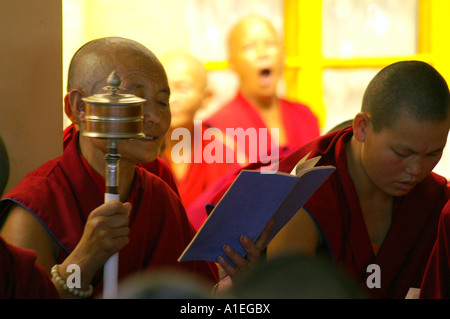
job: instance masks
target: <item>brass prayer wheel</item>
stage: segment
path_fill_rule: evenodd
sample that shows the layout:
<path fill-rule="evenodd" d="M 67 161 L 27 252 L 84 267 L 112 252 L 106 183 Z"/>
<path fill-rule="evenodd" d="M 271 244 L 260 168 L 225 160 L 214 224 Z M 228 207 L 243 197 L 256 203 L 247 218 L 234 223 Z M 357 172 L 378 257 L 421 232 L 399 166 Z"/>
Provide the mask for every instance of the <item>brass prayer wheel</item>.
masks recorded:
<path fill-rule="evenodd" d="M 107 79 L 108 86 L 104 87 L 103 89 L 112 91 L 112 94 L 97 94 L 83 99 L 86 105 L 85 114 L 86 126 L 84 135 L 90 137 L 110 139 L 132 139 L 145 137 L 143 130 L 143 104 L 146 100 L 131 94 L 118 94 L 117 91 L 124 89 L 120 87 L 120 79 L 117 74 L 113 71 Z"/>

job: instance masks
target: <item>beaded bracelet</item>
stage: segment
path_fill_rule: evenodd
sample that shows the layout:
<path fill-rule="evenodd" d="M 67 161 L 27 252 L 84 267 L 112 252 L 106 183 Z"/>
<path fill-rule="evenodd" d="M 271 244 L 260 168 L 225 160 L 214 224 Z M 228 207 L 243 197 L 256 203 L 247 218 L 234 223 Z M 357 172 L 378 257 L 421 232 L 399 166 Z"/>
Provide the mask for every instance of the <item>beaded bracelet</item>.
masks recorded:
<path fill-rule="evenodd" d="M 93 287 L 94 286 L 90 285 L 88 290 L 83 290 L 76 288 L 69 288 L 66 283 L 66 282 L 61 276 L 59 272 L 59 270 L 60 264 L 56 264 L 51 268 L 51 273 L 52 277 L 55 281 L 63 290 L 72 295 L 81 298 L 87 298 L 91 296 L 93 292 Z"/>

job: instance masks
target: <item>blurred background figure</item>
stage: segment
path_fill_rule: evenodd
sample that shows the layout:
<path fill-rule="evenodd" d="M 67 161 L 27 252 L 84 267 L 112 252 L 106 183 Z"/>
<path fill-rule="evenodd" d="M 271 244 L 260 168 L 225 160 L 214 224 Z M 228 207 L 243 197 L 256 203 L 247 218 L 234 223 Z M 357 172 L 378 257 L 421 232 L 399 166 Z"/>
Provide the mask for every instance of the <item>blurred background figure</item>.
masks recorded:
<path fill-rule="evenodd" d="M 203 64 L 191 54 L 183 50 L 176 50 L 162 56 L 161 60 L 168 76 L 169 86 L 171 91 L 170 98 L 170 106 L 172 118 L 169 130 L 166 135 L 165 146 L 162 156 L 172 169 L 177 185 L 180 196 L 193 226 L 198 229 L 206 217 L 202 210 L 193 213 L 190 206 L 197 197 L 221 177 L 239 165 L 232 163 L 206 162 L 203 154 L 204 148 L 212 141 L 203 139 L 203 134 L 208 128 L 199 122 L 198 126 L 194 128 L 194 120 L 198 111 L 207 106 L 212 96 L 212 92 L 207 83 L 207 72 Z M 194 159 L 194 154 L 197 150 L 201 152 L 200 161 Z M 193 133 L 196 128 L 198 133 Z M 184 135 L 178 135 L 179 131 Z M 184 141 L 187 137 L 190 141 Z M 194 141 L 196 134 L 198 138 Z"/>
<path fill-rule="evenodd" d="M 132 275 L 121 284 L 118 299 L 205 299 L 210 297 L 211 287 L 199 278 L 186 273 L 170 270 L 158 270 L 136 275 Z"/>
<path fill-rule="evenodd" d="M 273 25 L 266 19 L 257 15 L 251 15 L 243 18 L 234 25 L 228 35 L 228 60 L 230 69 L 238 75 L 239 81 L 239 89 L 233 100 L 226 104 L 206 120 L 207 125 L 218 128 L 224 132 L 229 128 L 257 129 L 258 141 L 248 142 L 244 145 L 238 145 L 237 153 L 243 153 L 249 159 L 256 154 L 258 160 L 274 154 L 272 146 L 280 149 L 275 152 L 281 155 L 287 150 L 299 147 L 319 136 L 319 127 L 317 119 L 308 106 L 295 102 L 288 101 L 277 96 L 277 88 L 284 66 L 284 54 L 282 44 Z M 259 144 L 263 137 L 258 130 L 266 127 L 267 150 L 272 150 L 265 155 Z M 231 140 L 234 136 L 228 136 Z"/>
<path fill-rule="evenodd" d="M 258 299 L 270 298 L 277 299 L 359 299 L 367 297 L 360 290 L 358 286 L 348 278 L 335 266 L 316 257 L 307 256 L 295 253 L 280 255 L 263 263 L 258 264 L 252 271 L 243 276 L 235 282 L 230 292 L 230 298 L 247 299 L 251 298 Z"/>

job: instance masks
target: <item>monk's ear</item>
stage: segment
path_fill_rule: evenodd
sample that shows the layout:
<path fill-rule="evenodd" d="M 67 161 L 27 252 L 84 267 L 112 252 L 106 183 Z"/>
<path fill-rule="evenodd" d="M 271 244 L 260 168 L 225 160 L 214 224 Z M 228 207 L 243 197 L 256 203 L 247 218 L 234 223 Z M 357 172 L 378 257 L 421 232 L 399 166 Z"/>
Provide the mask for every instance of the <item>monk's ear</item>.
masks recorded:
<path fill-rule="evenodd" d="M 353 132 L 354 136 L 358 141 L 363 142 L 364 142 L 368 131 L 370 128 L 371 124 L 370 115 L 366 112 L 360 112 L 358 113 L 357 113 L 353 121 Z"/>
<path fill-rule="evenodd" d="M 285 68 L 286 62 L 286 53 L 284 48 L 280 43 L 280 57 L 281 69 L 283 70 Z"/>
<path fill-rule="evenodd" d="M 230 54 L 227 61 L 228 65 L 228 69 L 234 72 L 236 72 L 236 68 L 232 54 L 230 52 Z"/>
<path fill-rule="evenodd" d="M 239 74 L 239 65 L 236 64 L 237 61 L 239 64 L 239 59 L 242 54 L 239 50 L 236 49 L 236 44 L 229 44 L 228 50 L 227 53 L 227 63 L 228 69 L 238 74 Z"/>
<path fill-rule="evenodd" d="M 64 107 L 65 113 L 70 120 L 74 123 L 78 123 L 78 121 L 83 122 L 85 121 L 85 104 L 82 98 L 84 97 L 83 93 L 79 90 L 75 89 L 67 93 L 64 99 Z"/>

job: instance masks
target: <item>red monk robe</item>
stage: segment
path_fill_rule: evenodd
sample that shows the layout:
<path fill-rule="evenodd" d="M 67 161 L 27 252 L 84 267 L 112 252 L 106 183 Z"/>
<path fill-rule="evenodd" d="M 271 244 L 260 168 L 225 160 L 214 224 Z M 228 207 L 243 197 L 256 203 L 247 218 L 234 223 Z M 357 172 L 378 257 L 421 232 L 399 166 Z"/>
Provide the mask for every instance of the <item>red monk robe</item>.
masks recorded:
<path fill-rule="evenodd" d="M 423 280 L 420 293 L 420 298 L 428 299 L 431 298 L 443 298 L 450 299 L 450 201 L 448 201 L 442 212 L 439 223 L 438 234 L 437 239 L 430 256 Z"/>
<path fill-rule="evenodd" d="M 39 264 L 35 263 L 36 259 L 36 255 L 34 251 L 28 250 L 10 245 L 0 237 L 0 299 L 52 299 L 59 298 L 59 295 L 49 276 Z"/>
<path fill-rule="evenodd" d="M 404 298 L 411 287 L 419 288 L 427 261 L 436 238 L 438 221 L 442 209 L 450 195 L 444 178 L 433 173 L 429 174 L 425 179 L 414 187 L 407 195 L 395 198 L 393 207 L 391 227 L 377 254 L 375 256 L 362 215 L 360 204 L 351 178 L 348 172 L 345 146 L 352 136 L 352 127 L 328 134 L 301 148 L 280 161 L 280 171 L 290 172 L 297 162 L 311 151 L 311 158 L 321 154 L 322 158 L 318 165 L 334 165 L 337 169 L 322 185 L 305 205 L 306 210 L 313 216 L 326 238 L 335 262 L 344 266 L 347 271 L 361 281 L 363 287 L 369 274 L 366 267 L 370 264 L 377 264 L 381 270 L 381 288 L 372 288 L 369 292 L 374 298 Z"/>
<path fill-rule="evenodd" d="M 143 167 L 149 171 L 162 179 L 173 189 L 175 193 L 179 194 L 175 181 L 170 168 L 162 159 L 158 158 L 151 162 L 143 164 L 137 164 Z M 76 132 L 76 130 L 73 124 L 71 124 L 64 129 L 63 134 L 63 144 L 64 150 L 66 149 L 73 137 Z"/>
<path fill-rule="evenodd" d="M 306 210 L 312 215 L 324 236 L 334 262 L 342 266 L 366 288 L 366 278 L 372 273 L 366 271 L 369 264 L 379 264 L 381 271 L 381 288 L 372 288 L 368 292 L 373 298 L 404 298 L 411 287 L 419 288 L 423 274 L 437 234 L 437 227 L 440 213 L 450 195 L 444 178 L 432 172 L 409 193 L 403 197 L 395 198 L 392 216 L 392 225 L 376 256 L 367 232 L 355 188 L 348 172 L 345 145 L 352 137 L 352 128 L 348 127 L 325 135 L 300 148 L 279 161 L 279 171 L 290 173 L 299 160 L 311 152 L 310 159 L 321 154 L 322 158 L 317 165 L 334 165 L 337 169 L 321 186 L 305 204 Z M 229 180 L 226 185 L 210 199 L 209 211 L 220 199 L 233 180 Z"/>
<path fill-rule="evenodd" d="M 187 171 L 183 177 L 176 180 L 180 196 L 189 218 L 196 231 L 200 228 L 207 216 L 204 209 L 199 210 L 192 206 L 194 202 L 198 202 L 197 200 L 201 194 L 206 193 L 212 185 L 230 172 L 240 167 L 237 162 L 227 163 L 224 157 L 226 153 L 225 146 L 222 145 L 221 149 L 224 156 L 216 156 L 219 154 L 213 153 L 218 150 L 211 150 L 213 141 L 202 138 L 201 142 L 199 149 L 195 150 L 197 145 L 193 143 L 192 146 L 191 159 Z M 163 157 L 168 165 L 177 165 L 176 163 L 170 164 L 169 156 L 171 158 L 172 154 L 166 152 Z M 197 128 L 203 137 L 208 127 L 203 125 Z M 210 155 L 214 161 L 209 163 L 205 161 Z M 202 155 L 196 160 L 194 152 L 198 152 Z M 192 140 L 195 137 L 191 136 Z M 216 161 L 223 161 L 221 163 Z"/>
<path fill-rule="evenodd" d="M 241 92 L 238 92 L 235 98 L 210 117 L 204 121 L 206 125 L 219 128 L 224 135 L 227 128 L 241 128 L 245 130 L 252 128 L 256 129 L 256 133 L 258 137 L 258 142 L 252 143 L 246 143 L 245 148 L 240 146 L 239 151 L 244 152 L 248 159 L 250 154 L 257 155 L 257 160 L 264 161 L 265 155 L 271 155 L 271 140 L 270 131 L 265 124 L 255 108 L 244 97 Z M 283 99 L 279 99 L 279 106 L 287 141 L 286 145 L 279 145 L 277 141 L 273 141 L 274 145 L 277 145 L 282 149 L 295 149 L 307 143 L 320 135 L 318 120 L 308 107 L 302 104 L 288 101 Z M 267 129 L 266 143 L 268 148 L 260 150 L 258 146 L 260 142 L 259 129 L 263 128 Z M 249 163 L 254 163 L 254 161 L 249 161 Z M 284 151 L 280 150 L 280 154 Z"/>
<path fill-rule="evenodd" d="M 0 215 L 6 211 L 11 204 L 16 203 L 27 209 L 40 220 L 60 246 L 60 250 L 57 263 L 61 263 L 75 247 L 82 235 L 88 214 L 104 202 L 105 184 L 103 177 L 92 169 L 77 151 L 78 131 L 67 147 L 62 156 L 48 162 L 36 170 L 30 173 L 11 191 L 0 201 Z M 196 273 L 213 282 L 217 282 L 217 270 L 214 264 L 203 262 L 177 262 L 178 258 L 193 237 L 195 232 L 188 220 L 180 199 L 164 181 L 136 165 L 136 174 L 132 188 L 126 200 L 132 204 L 129 227 L 130 227 L 129 244 L 119 252 L 119 279 L 147 268 L 171 267 Z M 102 290 L 102 278 L 100 270 L 92 282 L 95 295 Z"/>

